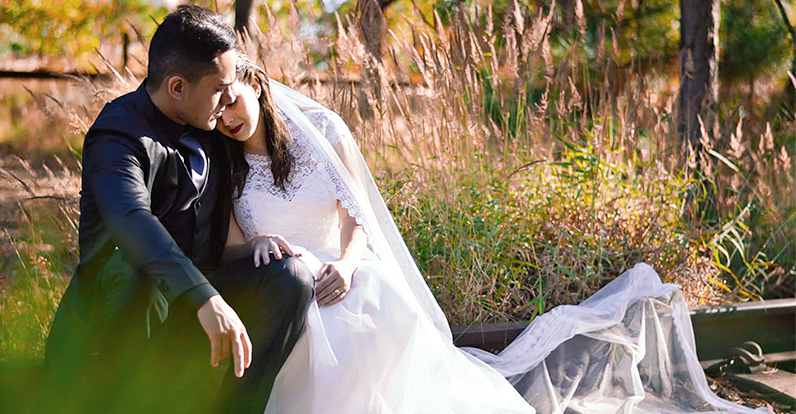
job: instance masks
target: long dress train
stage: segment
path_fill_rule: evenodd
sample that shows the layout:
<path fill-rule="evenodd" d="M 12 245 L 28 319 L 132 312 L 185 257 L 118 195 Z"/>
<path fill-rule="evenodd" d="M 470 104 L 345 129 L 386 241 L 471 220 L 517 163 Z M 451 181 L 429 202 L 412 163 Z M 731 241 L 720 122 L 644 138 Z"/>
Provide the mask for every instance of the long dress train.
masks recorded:
<path fill-rule="evenodd" d="M 579 306 L 560 306 L 538 318 L 499 356 L 475 349 L 458 350 L 452 343 L 449 328 L 407 252 L 349 132 L 339 116 L 285 86 L 271 80 L 271 91 L 294 141 L 289 148 L 297 161 L 284 191 L 274 186 L 269 157 L 247 153 L 250 170 L 242 196 L 234 202 L 234 213 L 247 239 L 261 233 L 279 233 L 295 246 L 310 269 L 316 272 L 322 262 L 338 260 L 340 248 L 337 208 L 341 204 L 369 235 L 369 250 L 353 276 L 351 290 L 341 303 L 320 309 L 315 303 L 309 311 L 307 330 L 279 374 L 265 413 L 430 413 L 534 413 L 535 409 L 545 413 L 612 413 L 747 412 L 751 410 L 719 399 L 709 391 L 695 353 L 693 336 L 685 304 L 676 286 L 663 284 L 648 265 L 639 264 Z"/>

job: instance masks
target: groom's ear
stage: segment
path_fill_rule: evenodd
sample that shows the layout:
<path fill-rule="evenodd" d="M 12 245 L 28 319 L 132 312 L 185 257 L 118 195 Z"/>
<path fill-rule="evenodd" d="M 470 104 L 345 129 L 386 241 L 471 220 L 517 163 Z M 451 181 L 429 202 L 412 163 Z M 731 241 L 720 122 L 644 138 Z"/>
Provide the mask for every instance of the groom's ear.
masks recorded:
<path fill-rule="evenodd" d="M 181 101 L 186 99 L 188 92 L 189 85 L 187 80 L 181 76 L 177 75 L 171 75 L 166 80 L 166 86 L 168 94 L 171 98 L 177 100 Z"/>

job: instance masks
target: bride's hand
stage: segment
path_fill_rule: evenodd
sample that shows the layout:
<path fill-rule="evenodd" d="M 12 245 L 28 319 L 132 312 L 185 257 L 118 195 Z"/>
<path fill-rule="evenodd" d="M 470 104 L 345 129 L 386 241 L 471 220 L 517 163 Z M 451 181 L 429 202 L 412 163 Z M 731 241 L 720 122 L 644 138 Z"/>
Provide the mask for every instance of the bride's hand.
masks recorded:
<path fill-rule="evenodd" d="M 259 267 L 261 263 L 267 265 L 270 263 L 270 254 L 274 255 L 275 259 L 281 260 L 283 253 L 293 257 L 295 254 L 292 246 L 283 236 L 272 234 L 265 234 L 256 236 L 248 241 L 251 245 L 253 252 L 254 263 L 255 267 Z"/>
<path fill-rule="evenodd" d="M 353 273 L 356 269 L 343 261 L 337 261 L 333 262 L 327 262 L 322 265 L 316 276 L 316 284 L 315 288 L 317 301 L 319 306 L 330 306 L 340 302 L 347 294 L 351 287 L 351 281 Z"/>

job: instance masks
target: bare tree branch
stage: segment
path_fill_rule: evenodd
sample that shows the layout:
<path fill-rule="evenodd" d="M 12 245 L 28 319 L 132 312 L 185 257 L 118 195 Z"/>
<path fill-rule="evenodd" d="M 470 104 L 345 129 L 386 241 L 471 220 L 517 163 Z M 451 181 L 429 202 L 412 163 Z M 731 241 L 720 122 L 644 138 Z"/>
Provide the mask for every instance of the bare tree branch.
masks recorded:
<path fill-rule="evenodd" d="M 790 33 L 796 45 L 796 31 L 789 21 L 788 17 L 782 4 L 781 0 L 774 0 L 777 5 L 781 15 L 784 23 L 786 27 Z"/>

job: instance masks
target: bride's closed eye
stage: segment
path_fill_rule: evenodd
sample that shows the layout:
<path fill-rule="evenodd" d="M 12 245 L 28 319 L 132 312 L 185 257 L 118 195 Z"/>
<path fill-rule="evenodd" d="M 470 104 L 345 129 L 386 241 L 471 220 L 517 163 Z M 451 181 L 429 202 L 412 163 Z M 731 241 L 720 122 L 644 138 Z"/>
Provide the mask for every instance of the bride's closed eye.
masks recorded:
<path fill-rule="evenodd" d="M 226 105 L 226 107 L 231 107 L 235 106 L 235 105 L 237 102 L 237 96 L 234 101 Z"/>

